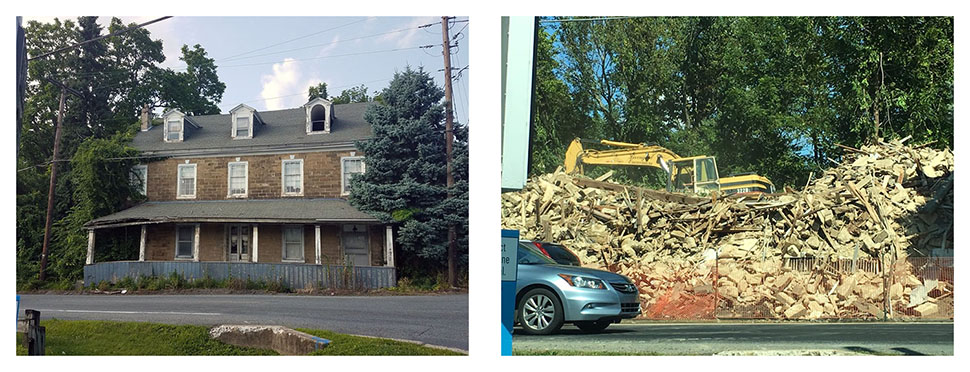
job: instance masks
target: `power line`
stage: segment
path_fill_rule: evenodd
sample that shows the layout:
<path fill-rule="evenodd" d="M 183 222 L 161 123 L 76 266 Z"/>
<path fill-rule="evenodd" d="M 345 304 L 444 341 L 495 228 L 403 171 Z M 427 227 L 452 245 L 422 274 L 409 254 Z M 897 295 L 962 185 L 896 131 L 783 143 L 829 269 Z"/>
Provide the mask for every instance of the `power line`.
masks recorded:
<path fill-rule="evenodd" d="M 219 61 L 224 62 L 257 57 L 278 54 L 314 48 L 318 47 L 331 45 L 339 43 L 358 40 L 380 36 L 395 33 L 411 30 L 416 28 L 427 27 L 441 22 L 419 26 L 406 28 L 395 30 L 348 39 L 334 41 L 326 43 L 311 45 L 303 47 L 262 54 L 251 56 L 236 58 L 224 58 Z"/>
<path fill-rule="evenodd" d="M 216 66 L 221 68 L 240 67 L 262 65 L 282 63 L 315 60 L 329 58 L 352 56 L 391 52 L 409 50 L 430 48 L 436 45 L 422 45 L 417 47 L 400 48 L 372 51 L 352 53 L 337 55 L 332 55 L 300 59 L 286 59 L 282 61 L 263 62 L 246 64 L 232 65 L 226 65 Z"/>
<path fill-rule="evenodd" d="M 324 30 L 305 35 L 266 46 L 241 53 L 231 56 L 222 58 L 222 60 L 231 60 L 236 57 L 248 54 L 254 52 L 267 49 L 284 44 L 294 41 L 299 40 L 341 28 L 358 23 L 359 23 L 364 21 L 368 19 L 366 17 L 359 20 L 342 25 L 334 27 Z"/>
<path fill-rule="evenodd" d="M 172 17 L 170 16 L 165 16 L 137 25 L 115 32 L 93 38 L 76 44 L 51 51 L 28 59 L 28 62 L 41 58 L 43 58 L 60 52 L 68 50 L 96 41 L 109 37 L 119 35 L 135 29 L 137 29 Z"/>

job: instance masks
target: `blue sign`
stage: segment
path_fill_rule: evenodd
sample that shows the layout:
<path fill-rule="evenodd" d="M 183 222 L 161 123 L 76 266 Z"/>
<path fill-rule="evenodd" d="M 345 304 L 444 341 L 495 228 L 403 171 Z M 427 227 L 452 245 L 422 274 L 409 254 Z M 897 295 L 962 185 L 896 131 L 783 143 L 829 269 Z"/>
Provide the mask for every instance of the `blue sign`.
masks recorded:
<path fill-rule="evenodd" d="M 502 270 L 501 305 L 502 336 L 501 339 L 501 355 L 512 355 L 512 337 L 515 307 L 515 296 L 517 272 L 517 254 L 519 235 L 519 230 L 503 230 L 501 242 Z"/>

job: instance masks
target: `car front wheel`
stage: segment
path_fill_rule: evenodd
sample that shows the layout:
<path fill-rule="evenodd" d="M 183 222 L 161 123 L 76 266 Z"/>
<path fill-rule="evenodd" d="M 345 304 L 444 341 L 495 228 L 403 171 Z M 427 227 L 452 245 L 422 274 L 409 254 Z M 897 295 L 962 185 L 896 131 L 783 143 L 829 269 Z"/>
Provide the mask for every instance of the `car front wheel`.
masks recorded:
<path fill-rule="evenodd" d="M 529 291 L 521 299 L 518 309 L 518 317 L 525 333 L 532 334 L 543 335 L 553 333 L 560 329 L 564 321 L 564 316 L 562 306 L 557 297 L 551 291 L 541 288 L 537 288 Z"/>
<path fill-rule="evenodd" d="M 612 322 L 606 321 L 584 321 L 582 322 L 576 322 L 574 325 L 584 332 L 589 333 L 593 333 L 600 332 L 606 329 Z"/>

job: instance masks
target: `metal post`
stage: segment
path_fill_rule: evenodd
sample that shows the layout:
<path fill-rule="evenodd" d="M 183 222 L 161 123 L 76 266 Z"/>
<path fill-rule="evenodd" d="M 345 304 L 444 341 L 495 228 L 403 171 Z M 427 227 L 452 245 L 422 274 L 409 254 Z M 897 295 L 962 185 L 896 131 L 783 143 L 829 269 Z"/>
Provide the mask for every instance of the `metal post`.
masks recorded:
<path fill-rule="evenodd" d="M 444 64 L 444 69 L 446 126 L 445 131 L 447 176 L 446 178 L 447 196 L 450 200 L 452 196 L 452 187 L 454 182 L 452 168 L 453 124 L 452 97 L 452 80 L 450 58 L 450 39 L 448 33 L 448 21 L 450 17 L 442 16 L 442 32 Z M 449 285 L 452 287 L 457 287 L 457 263 L 456 230 L 454 225 L 450 225 L 448 229 L 448 269 Z"/>
<path fill-rule="evenodd" d="M 58 115 L 55 129 L 55 133 L 53 153 L 51 164 L 51 170 L 45 228 L 39 273 L 39 279 L 42 283 L 46 278 L 46 269 L 48 258 L 50 234 L 54 204 L 54 196 L 55 192 L 57 164 L 59 153 L 62 123 L 65 105 L 66 88 L 62 87 L 60 93 Z"/>
<path fill-rule="evenodd" d="M 40 312 L 32 309 L 25 309 L 25 324 L 24 345 L 29 355 L 45 355 L 45 342 L 46 336 L 45 327 L 39 326 L 40 318 Z"/>

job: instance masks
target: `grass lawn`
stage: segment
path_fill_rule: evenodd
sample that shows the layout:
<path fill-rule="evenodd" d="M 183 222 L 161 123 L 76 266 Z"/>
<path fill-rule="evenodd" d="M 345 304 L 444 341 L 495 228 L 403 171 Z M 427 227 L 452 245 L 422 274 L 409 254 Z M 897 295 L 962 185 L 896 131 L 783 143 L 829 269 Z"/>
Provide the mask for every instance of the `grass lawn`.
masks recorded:
<path fill-rule="evenodd" d="M 277 355 L 276 351 L 234 346 L 209 338 L 208 327 L 191 325 L 170 325 L 154 323 L 50 319 L 41 321 L 41 325 L 46 327 L 46 355 Z M 464 355 L 451 351 L 426 347 L 404 342 L 346 335 L 320 330 L 301 329 L 301 331 L 330 339 L 333 344 L 313 355 Z M 17 355 L 26 355 L 26 350 L 22 346 L 22 334 L 17 333 Z"/>
<path fill-rule="evenodd" d="M 632 355 L 639 356 L 658 356 L 662 354 L 651 352 L 620 352 L 598 351 L 586 351 L 564 350 L 543 350 L 523 349 L 513 348 L 512 355 L 521 356 L 628 356 Z"/>

